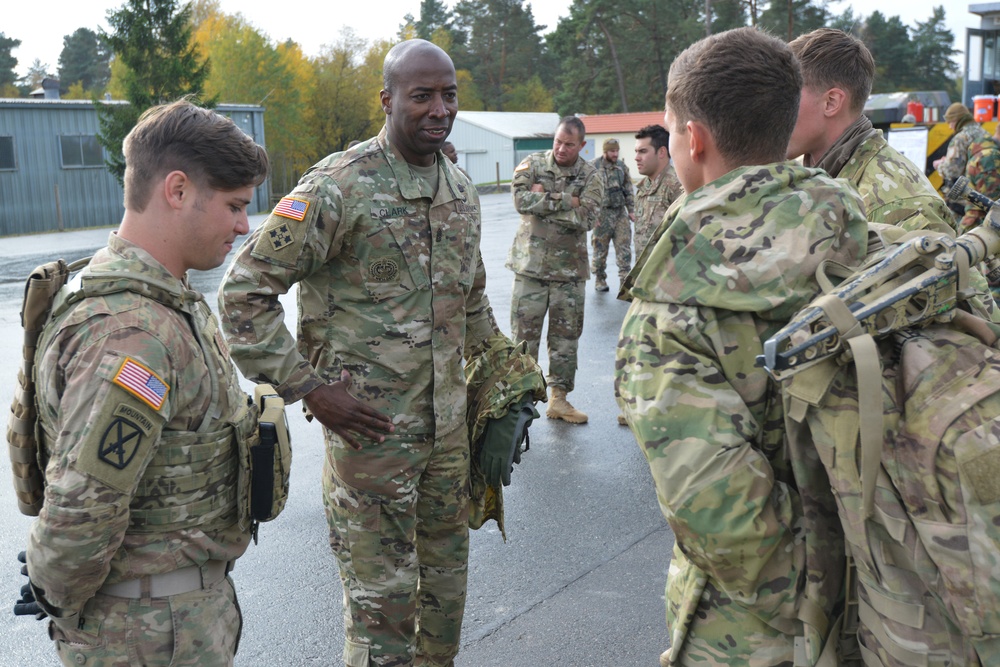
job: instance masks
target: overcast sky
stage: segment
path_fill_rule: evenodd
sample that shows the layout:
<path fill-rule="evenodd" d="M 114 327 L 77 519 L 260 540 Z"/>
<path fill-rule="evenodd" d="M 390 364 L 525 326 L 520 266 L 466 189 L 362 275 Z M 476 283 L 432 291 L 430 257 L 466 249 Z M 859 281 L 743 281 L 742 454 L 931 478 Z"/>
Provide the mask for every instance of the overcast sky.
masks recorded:
<path fill-rule="evenodd" d="M 405 14 L 419 15 L 420 0 L 334 0 L 328 3 L 319 3 L 314 0 L 220 0 L 222 11 L 233 14 L 239 12 L 264 33 L 277 42 L 290 38 L 299 43 L 307 56 L 317 55 L 322 45 L 336 42 L 343 28 L 350 26 L 358 36 L 368 39 L 393 38 Z M 12 52 L 18 60 L 17 72 L 23 76 L 36 57 L 55 73 L 65 37 L 79 28 L 107 29 L 106 13 L 124 5 L 123 0 L 44 0 L 39 4 L 9 0 L 0 20 L 0 32 L 23 43 Z M 856 0 L 834 0 L 827 7 L 837 15 L 852 5 L 856 13 L 867 15 L 876 8 L 888 17 L 898 15 L 906 25 L 913 27 L 916 21 L 926 22 L 935 6 L 945 6 L 947 26 L 955 37 L 955 49 L 964 50 L 965 28 L 979 26 L 979 16 L 967 13 L 968 3 L 942 0 L 879 0 L 875 2 L 860 2 Z M 548 25 L 547 33 L 555 28 L 560 17 L 566 16 L 573 0 L 536 0 L 531 3 L 536 23 Z M 454 0 L 446 0 L 447 6 L 454 6 Z"/>

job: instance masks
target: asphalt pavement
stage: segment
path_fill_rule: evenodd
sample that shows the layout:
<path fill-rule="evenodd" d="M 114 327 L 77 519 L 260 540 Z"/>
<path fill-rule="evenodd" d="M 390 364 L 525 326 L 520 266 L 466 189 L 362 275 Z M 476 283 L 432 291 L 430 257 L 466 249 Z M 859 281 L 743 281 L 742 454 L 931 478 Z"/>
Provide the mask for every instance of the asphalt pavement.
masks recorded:
<path fill-rule="evenodd" d="M 506 543 L 493 523 L 471 534 L 468 597 L 461 650 L 456 667 L 657 667 L 659 653 L 668 647 L 663 592 L 673 536 L 658 508 L 648 467 L 628 428 L 617 425 L 613 387 L 615 346 L 627 304 L 617 300 L 613 248 L 609 257 L 610 293 L 597 294 L 588 281 L 584 332 L 579 345 L 579 369 L 570 401 L 591 417 L 587 425 L 572 425 L 542 417 L 530 428 L 530 447 L 505 490 Z M 320 485 L 324 446 L 318 425 L 305 422 L 298 404 L 288 407 L 294 454 L 290 497 L 282 515 L 260 528 L 260 541 L 239 560 L 233 575 L 245 621 L 236 667 L 343 666 L 343 594 L 334 558 L 329 548 Z M 0 239 L 0 405 L 10 405 L 21 351 L 19 311 L 25 277 L 37 265 L 60 256 L 68 260 L 86 256 L 105 244 L 110 228 Z M 483 251 L 489 296 L 500 328 L 508 332 L 512 273 L 503 266 L 518 222 L 509 194 L 483 195 Z M 23 582 L 15 555 L 23 549 L 31 520 L 17 511 L 7 456 L 0 456 L 0 597 L 10 611 Z M 59 664 L 42 623 L 7 612 L 0 614 L 0 666 L 41 667 Z M 215 308 L 215 294 L 223 268 L 208 272 L 192 272 L 191 281 Z M 294 294 L 282 298 L 289 326 L 294 328 Z M 265 216 L 253 216 L 251 225 L 259 224 Z"/>

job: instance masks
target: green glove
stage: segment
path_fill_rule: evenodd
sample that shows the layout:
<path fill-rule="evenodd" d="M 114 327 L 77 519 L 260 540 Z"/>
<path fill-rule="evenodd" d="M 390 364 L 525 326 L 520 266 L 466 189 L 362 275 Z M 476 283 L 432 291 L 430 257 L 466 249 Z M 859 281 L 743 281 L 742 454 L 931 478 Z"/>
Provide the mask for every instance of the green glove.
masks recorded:
<path fill-rule="evenodd" d="M 522 442 L 527 442 L 528 427 L 532 420 L 539 417 L 533 401 L 530 397 L 526 397 L 521 403 L 512 405 L 505 416 L 497 419 L 490 419 L 486 424 L 479 459 L 480 467 L 485 476 L 487 484 L 496 487 L 510 485 L 510 477 L 514 462 L 520 464 L 522 450 L 521 446 Z"/>

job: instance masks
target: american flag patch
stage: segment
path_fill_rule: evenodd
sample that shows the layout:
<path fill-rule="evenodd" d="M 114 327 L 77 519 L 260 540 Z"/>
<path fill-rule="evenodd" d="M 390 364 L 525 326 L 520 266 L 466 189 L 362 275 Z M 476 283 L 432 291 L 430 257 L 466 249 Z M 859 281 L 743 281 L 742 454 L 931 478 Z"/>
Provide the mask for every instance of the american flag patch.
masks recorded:
<path fill-rule="evenodd" d="M 280 216 L 300 221 L 304 219 L 310 203 L 307 201 L 286 196 L 281 199 L 274 209 L 273 213 Z"/>
<path fill-rule="evenodd" d="M 169 387 L 154 373 L 142 365 L 127 357 L 112 382 L 136 396 L 155 409 L 160 409 L 169 391 Z"/>

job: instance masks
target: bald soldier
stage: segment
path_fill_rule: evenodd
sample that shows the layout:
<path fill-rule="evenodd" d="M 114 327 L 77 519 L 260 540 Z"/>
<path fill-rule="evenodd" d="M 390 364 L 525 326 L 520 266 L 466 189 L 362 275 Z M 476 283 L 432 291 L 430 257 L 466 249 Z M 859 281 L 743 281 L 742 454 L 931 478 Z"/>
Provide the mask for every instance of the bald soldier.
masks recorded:
<path fill-rule="evenodd" d="M 429 665 L 451 665 L 457 653 L 466 598 L 470 464 L 463 359 L 477 352 L 498 329 L 485 293 L 485 272 L 480 253 L 480 201 L 469 179 L 441 152 L 458 110 L 456 72 L 450 57 L 434 44 L 417 39 L 397 43 L 385 57 L 381 106 L 387 120 L 379 134 L 344 152 L 332 154 L 313 166 L 240 250 L 220 287 L 220 305 L 234 360 L 248 377 L 271 382 L 287 402 L 301 400 L 323 427 L 326 449 L 323 483 L 331 546 L 338 561 L 345 595 L 345 664 L 349 667 Z M 286 327 L 279 296 L 298 283 L 298 340 Z"/>

